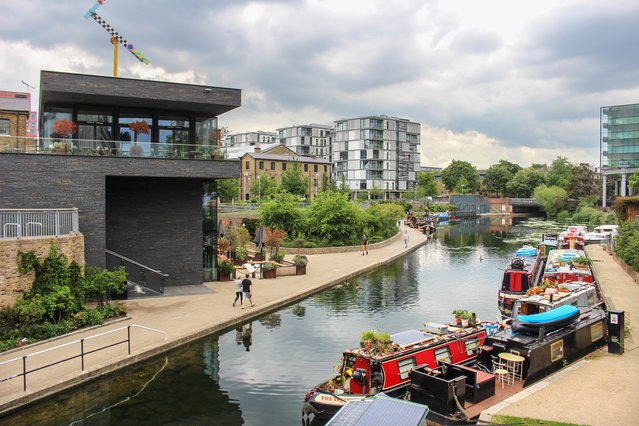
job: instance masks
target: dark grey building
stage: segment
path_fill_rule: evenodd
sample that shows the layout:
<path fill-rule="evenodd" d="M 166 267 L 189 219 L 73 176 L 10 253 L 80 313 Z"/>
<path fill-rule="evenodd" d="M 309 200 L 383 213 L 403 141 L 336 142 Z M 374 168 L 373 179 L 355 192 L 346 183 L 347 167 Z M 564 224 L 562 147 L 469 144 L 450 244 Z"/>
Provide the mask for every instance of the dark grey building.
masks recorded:
<path fill-rule="evenodd" d="M 217 116 L 241 105 L 241 91 L 237 89 L 42 71 L 40 97 L 40 137 L 35 148 L 14 139 L 14 149 L 0 153 L 0 208 L 54 208 L 75 207 L 79 209 L 80 232 L 85 236 L 86 264 L 103 267 L 122 257 L 168 275 L 164 284 L 170 286 L 196 284 L 215 279 L 217 206 L 216 179 L 240 177 L 239 161 L 218 158 Z"/>

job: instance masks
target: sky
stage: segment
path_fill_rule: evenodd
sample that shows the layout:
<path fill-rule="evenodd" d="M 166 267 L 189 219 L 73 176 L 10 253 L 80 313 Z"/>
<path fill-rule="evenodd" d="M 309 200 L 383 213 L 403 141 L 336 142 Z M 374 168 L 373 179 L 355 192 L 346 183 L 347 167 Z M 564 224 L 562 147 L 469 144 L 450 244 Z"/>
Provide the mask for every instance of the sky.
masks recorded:
<path fill-rule="evenodd" d="M 119 52 L 118 76 L 242 89 L 242 106 L 219 117 L 219 123 L 231 132 L 270 131 L 289 126 L 315 123 L 331 125 L 337 119 L 377 115 L 401 117 L 421 124 L 421 165 L 445 168 L 453 160 L 465 160 L 482 170 L 504 159 L 526 167 L 534 163 L 550 163 L 560 155 L 575 164 L 583 162 L 599 167 L 599 111 L 602 106 L 639 103 L 639 1 L 549 0 L 261 0 L 106 0 L 97 12 L 151 61 L 146 66 L 123 48 Z M 0 1 L 0 90 L 30 91 L 37 106 L 40 69 L 112 76 L 113 52 L 108 33 L 95 21 L 83 17 L 95 0 L 31 0 L 22 2 Z"/>

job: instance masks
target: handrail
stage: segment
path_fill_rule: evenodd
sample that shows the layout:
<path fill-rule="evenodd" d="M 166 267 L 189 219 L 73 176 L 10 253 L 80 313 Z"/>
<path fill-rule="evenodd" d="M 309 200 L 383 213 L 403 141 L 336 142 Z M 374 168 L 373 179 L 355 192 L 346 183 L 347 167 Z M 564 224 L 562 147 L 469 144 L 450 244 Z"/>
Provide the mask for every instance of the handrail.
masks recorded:
<path fill-rule="evenodd" d="M 112 262 L 108 261 L 113 258 L 119 261 L 120 266 L 124 266 L 128 276 L 128 280 L 136 284 L 140 285 L 160 294 L 164 293 L 165 282 L 169 275 L 157 270 L 151 268 L 108 249 L 104 252 L 111 257 L 107 257 L 107 267 L 115 266 Z M 147 280 L 147 271 L 150 273 Z"/>
<path fill-rule="evenodd" d="M 135 261 L 117 253 L 107 249 L 105 249 L 105 253 L 112 255 L 135 265 L 136 266 L 146 269 L 150 271 L 161 275 L 168 276 L 168 274 L 165 274 L 158 270 L 155 270 L 147 266 Z"/>
<path fill-rule="evenodd" d="M 24 237 L 43 237 L 79 234 L 78 208 L 61 208 L 59 209 L 0 209 L 0 239 L 20 239 Z"/>
<path fill-rule="evenodd" d="M 127 326 L 118 328 L 80 339 L 68 342 L 52 347 L 1 362 L 0 366 L 22 360 L 22 372 L 6 377 L 0 379 L 0 383 L 19 377 L 23 376 L 23 391 L 27 392 L 27 374 L 35 372 L 68 361 L 81 357 L 81 370 L 84 371 L 85 367 L 84 356 L 122 344 L 127 343 L 128 355 L 131 355 L 131 328 L 135 327 L 154 332 L 164 334 L 164 341 L 168 341 L 168 334 L 164 331 L 136 324 L 132 324 Z M 58 360 L 42 366 L 29 370 L 27 368 L 27 359 L 33 357 L 69 346 L 80 343 L 80 354 Z M 99 337 L 114 333 L 125 329 L 127 330 L 127 338 L 89 351 L 84 351 L 84 342 Z"/>

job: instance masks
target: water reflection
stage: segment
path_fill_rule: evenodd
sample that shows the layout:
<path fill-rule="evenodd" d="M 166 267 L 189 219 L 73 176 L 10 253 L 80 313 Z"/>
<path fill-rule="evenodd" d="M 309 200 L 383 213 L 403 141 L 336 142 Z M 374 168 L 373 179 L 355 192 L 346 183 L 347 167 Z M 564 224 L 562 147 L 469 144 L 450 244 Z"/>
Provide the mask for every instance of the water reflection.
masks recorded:
<path fill-rule="evenodd" d="M 310 388 L 332 374 L 343 349 L 357 345 L 361 332 L 372 329 L 393 333 L 422 327 L 425 322 L 447 322 L 453 309 L 470 309 L 482 319 L 494 319 L 497 312 L 497 290 L 503 269 L 523 239 L 545 232 L 546 222 L 534 227 L 525 221 L 497 218 L 468 221 L 437 230 L 436 238 L 409 255 L 363 277 L 358 277 L 300 302 L 216 336 L 207 337 L 153 360 L 96 381 L 10 416 L 0 419 L 0 424 L 24 424 L 47 425 L 71 424 L 96 425 L 191 425 L 198 424 L 243 425 L 299 425 L 303 398 Z"/>

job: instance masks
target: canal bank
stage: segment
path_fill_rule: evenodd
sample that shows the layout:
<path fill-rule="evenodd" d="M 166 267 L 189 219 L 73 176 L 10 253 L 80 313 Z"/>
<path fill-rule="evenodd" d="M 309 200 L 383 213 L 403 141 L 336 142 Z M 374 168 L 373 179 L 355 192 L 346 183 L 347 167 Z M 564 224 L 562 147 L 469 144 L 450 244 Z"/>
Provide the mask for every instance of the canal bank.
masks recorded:
<path fill-rule="evenodd" d="M 398 233 L 391 243 L 379 248 L 371 248 L 368 255 L 355 252 L 308 255 L 307 275 L 287 276 L 271 279 L 253 279 L 255 306 L 243 308 L 231 306 L 235 296 L 234 282 L 214 282 L 192 288 L 176 288 L 172 295 L 143 299 L 133 299 L 126 301 L 129 313 L 126 320 L 38 344 L 32 345 L 0 355 L 0 362 L 17 359 L 14 363 L 3 365 L 0 371 L 2 377 L 22 372 L 22 356 L 29 355 L 28 370 L 66 358 L 77 357 L 83 344 L 85 353 L 99 347 L 114 344 L 111 348 L 84 356 L 85 371 L 81 370 L 81 359 L 77 358 L 28 374 L 27 391 L 23 391 L 22 377 L 0 382 L 0 415 L 13 411 L 31 403 L 147 359 L 212 333 L 228 329 L 297 301 L 354 277 L 388 264 L 427 243 L 428 237 L 415 229 L 401 227 L 409 231 L 410 241 L 407 249 Z M 131 327 L 131 355 L 128 355 L 126 341 L 128 326 L 134 324 L 141 327 Z M 67 346 L 47 352 L 43 351 L 66 344 Z"/>
<path fill-rule="evenodd" d="M 639 352 L 635 339 L 627 333 L 624 348 L 626 352 L 622 355 L 608 354 L 606 346 L 580 361 L 527 388 L 522 392 L 505 401 L 486 410 L 480 418 L 480 422 L 490 425 L 492 416 L 497 415 L 532 418 L 584 425 L 636 425 L 636 404 L 639 393 Z M 593 260 L 593 267 L 597 281 L 602 288 L 609 308 L 625 311 L 626 319 L 633 328 L 636 324 L 635 316 L 639 309 L 639 286 L 629 274 L 599 245 L 587 246 L 587 253 Z"/>

